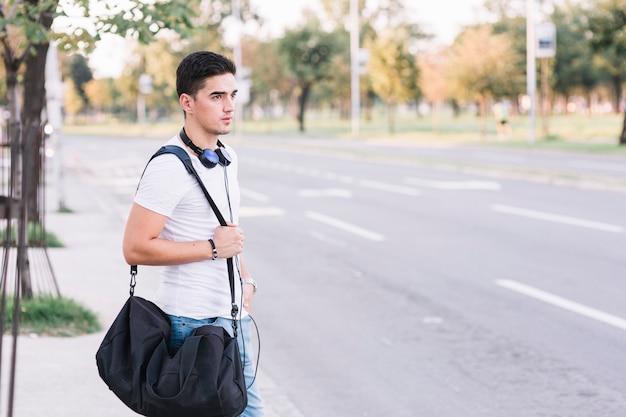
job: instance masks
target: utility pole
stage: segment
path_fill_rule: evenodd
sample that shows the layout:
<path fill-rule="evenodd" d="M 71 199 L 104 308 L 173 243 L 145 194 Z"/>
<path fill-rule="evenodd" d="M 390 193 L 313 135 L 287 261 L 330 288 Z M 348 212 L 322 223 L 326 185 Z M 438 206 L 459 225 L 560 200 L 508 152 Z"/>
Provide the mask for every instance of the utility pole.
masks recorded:
<path fill-rule="evenodd" d="M 351 118 L 352 134 L 354 137 L 358 137 L 360 128 L 360 81 L 359 58 L 359 19 L 358 0 L 350 0 L 350 45 L 351 67 Z"/>
<path fill-rule="evenodd" d="M 536 68 L 535 45 L 535 25 L 534 0 L 526 0 L 526 6 L 527 18 L 526 24 L 527 34 L 526 38 L 527 54 L 527 64 L 526 68 L 527 72 L 527 95 L 529 100 L 528 119 L 529 117 L 528 138 L 528 143 L 533 145 L 535 141 L 536 107 Z"/>
<path fill-rule="evenodd" d="M 232 15 L 235 23 L 235 36 L 233 48 L 233 60 L 239 75 L 242 70 L 241 30 L 241 20 L 239 0 L 232 0 Z M 242 129 L 243 125 L 243 121 L 242 104 L 240 100 L 235 100 L 235 135 L 237 139 L 241 138 L 243 131 Z"/>

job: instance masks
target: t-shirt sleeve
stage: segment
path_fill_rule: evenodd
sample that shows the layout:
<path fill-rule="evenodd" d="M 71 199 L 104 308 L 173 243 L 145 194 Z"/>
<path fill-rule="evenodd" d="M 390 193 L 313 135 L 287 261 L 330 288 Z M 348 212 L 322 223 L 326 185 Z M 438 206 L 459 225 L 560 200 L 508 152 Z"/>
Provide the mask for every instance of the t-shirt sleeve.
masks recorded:
<path fill-rule="evenodd" d="M 169 217 L 185 194 L 187 192 L 189 175 L 185 169 L 182 163 L 175 155 L 169 154 L 165 154 L 155 158 L 149 162 L 141 179 L 134 200 L 135 203 L 145 208 L 165 216 Z"/>

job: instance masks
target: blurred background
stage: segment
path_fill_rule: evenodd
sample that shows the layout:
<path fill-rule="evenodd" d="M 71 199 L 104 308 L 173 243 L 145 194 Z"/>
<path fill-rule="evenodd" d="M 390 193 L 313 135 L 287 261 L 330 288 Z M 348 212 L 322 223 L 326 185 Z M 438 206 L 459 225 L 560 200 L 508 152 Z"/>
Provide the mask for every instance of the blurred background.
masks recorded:
<path fill-rule="evenodd" d="M 1 292 L 26 301 L 42 294 L 69 297 L 92 309 L 101 327 L 62 338 L 33 332 L 3 350 L 0 410 L 25 416 L 118 416 L 131 415 L 98 378 L 93 357 L 106 329 L 128 295 L 127 267 L 121 255 L 122 232 L 138 181 L 149 157 L 181 128 L 182 118 L 175 89 L 175 69 L 187 53 L 207 49 L 226 54 L 237 63 L 238 100 L 233 132 L 224 138 L 238 153 L 246 263 L 260 287 L 252 310 L 258 324 L 259 380 L 270 417 L 385 416 L 474 417 L 626 417 L 626 219 L 626 132 L 624 91 L 626 71 L 626 0 L 261 0 L 123 1 L 8 1 L 0 8 L 2 137 L 0 208 L 5 219 Z M 156 268 L 141 267 L 137 293 L 150 298 L 158 281 Z M 60 238 L 60 248 L 50 245 L 50 232 Z M 19 328 L 5 316 L 6 327 L 19 334 Z M 15 303 L 13 314 L 29 312 Z M 44 310 L 46 320 L 61 314 Z"/>
<path fill-rule="evenodd" d="M 212 49 L 234 57 L 239 65 L 241 117 L 247 121 L 238 130 L 279 135 L 298 131 L 314 136 L 356 135 L 355 128 L 361 136 L 407 138 L 525 141 L 534 139 L 607 142 L 626 141 L 622 129 L 624 54 L 622 3 L 614 1 L 481 1 L 444 0 L 428 4 L 414 1 L 353 1 L 354 17 L 350 13 L 350 1 L 295 1 L 287 2 L 195 1 L 178 10 L 173 5 L 171 13 L 184 14 L 190 20 L 185 31 L 162 29 L 145 45 L 138 34 L 122 37 L 103 32 L 94 49 L 60 54 L 64 120 L 69 133 L 77 126 L 114 128 L 116 124 L 180 122 L 174 85 L 175 66 L 184 55 L 196 49 Z M 54 20 L 60 31 L 78 24 L 70 15 Z M 533 66 L 535 93 L 528 87 L 529 61 L 537 64 Z M 354 88 L 358 88 L 359 114 L 352 108 Z M 358 37 L 356 50 L 351 42 L 353 28 Z M 354 87 L 353 71 L 358 71 L 358 85 Z M 350 117 L 358 117 L 358 128 Z M 529 60 L 527 50 L 537 58 Z M 121 13 L 113 7 L 108 13 Z M 508 126 L 500 126 L 504 117 Z"/>

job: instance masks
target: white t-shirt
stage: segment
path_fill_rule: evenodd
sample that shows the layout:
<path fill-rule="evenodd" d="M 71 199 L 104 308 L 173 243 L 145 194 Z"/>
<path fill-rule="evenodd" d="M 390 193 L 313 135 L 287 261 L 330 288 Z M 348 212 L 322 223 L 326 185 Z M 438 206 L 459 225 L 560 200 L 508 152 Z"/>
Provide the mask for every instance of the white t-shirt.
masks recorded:
<path fill-rule="evenodd" d="M 177 156 L 173 154 L 164 154 L 155 158 L 148 164 L 142 177 L 134 200 L 136 204 L 155 212 L 168 217 L 160 237 L 168 240 L 180 242 L 206 240 L 213 237 L 214 231 L 219 225 L 217 218 L 193 175 L 189 174 Z M 210 259 L 199 262 L 162 267 L 161 282 L 157 290 L 154 302 L 167 314 L 198 319 L 218 317 L 231 318 L 231 299 L 226 258 L 215 260 Z M 192 163 L 210 194 L 226 221 L 238 224 L 239 216 L 240 194 L 237 176 L 238 160 L 235 151 L 230 147 L 225 145 L 232 161 L 226 169 L 221 164 L 210 169 L 203 166 L 196 155 L 188 151 L 177 136 L 168 141 L 165 145 L 176 145 L 186 150 L 191 156 Z M 235 300 L 243 317 L 247 314 L 241 307 L 241 289 L 238 263 L 234 259 L 235 287 Z"/>

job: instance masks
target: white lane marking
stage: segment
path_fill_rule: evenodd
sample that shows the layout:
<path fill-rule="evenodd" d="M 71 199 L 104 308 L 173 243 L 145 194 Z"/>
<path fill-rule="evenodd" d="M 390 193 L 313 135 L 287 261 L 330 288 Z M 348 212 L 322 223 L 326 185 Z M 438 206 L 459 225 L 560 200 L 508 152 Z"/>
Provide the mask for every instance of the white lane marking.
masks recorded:
<path fill-rule="evenodd" d="M 301 197 L 332 197 L 351 198 L 353 193 L 348 190 L 335 188 L 331 188 L 327 189 L 304 189 L 299 191 L 298 194 Z"/>
<path fill-rule="evenodd" d="M 311 236 L 327 244 L 331 244 L 339 247 L 344 248 L 347 246 L 346 242 L 336 239 L 334 239 L 326 235 L 315 230 L 310 230 L 309 232 Z"/>
<path fill-rule="evenodd" d="M 264 166 L 273 169 L 291 172 L 301 175 L 307 175 L 313 177 L 321 178 L 346 184 L 356 184 L 362 187 L 396 193 L 405 195 L 414 196 L 420 195 L 420 191 L 414 188 L 393 184 L 389 184 L 381 182 L 368 180 L 357 180 L 350 176 L 337 174 L 330 172 L 322 171 L 315 169 L 305 169 L 301 167 L 295 167 L 284 164 L 271 163 L 259 160 L 255 160 L 250 163 L 255 163 L 259 166 Z"/>
<path fill-rule="evenodd" d="M 249 198 L 257 201 L 264 202 L 268 202 L 270 201 L 270 197 L 268 196 L 249 189 L 244 188 L 240 188 L 240 192 L 243 197 Z"/>
<path fill-rule="evenodd" d="M 581 304 L 518 282 L 509 280 L 497 280 L 496 284 L 500 286 L 534 298 L 547 303 L 567 310 L 596 320 L 626 331 L 626 319 L 621 318 Z"/>
<path fill-rule="evenodd" d="M 272 216 L 280 216 L 284 215 L 284 210 L 280 208 L 276 207 L 262 207 L 242 206 L 239 213 L 240 217 L 249 217 Z"/>
<path fill-rule="evenodd" d="M 406 195 L 415 196 L 420 195 L 420 191 L 414 188 L 401 186 L 374 181 L 363 180 L 358 182 L 358 185 L 363 187 L 402 194 Z"/>
<path fill-rule="evenodd" d="M 313 212 L 306 212 L 306 216 L 309 218 L 337 228 L 342 230 L 362 237 L 374 241 L 381 241 L 386 240 L 384 236 L 375 232 L 367 230 L 362 228 L 343 221 L 326 216 L 319 213 Z"/>
<path fill-rule="evenodd" d="M 497 204 L 493 204 L 490 208 L 494 211 L 509 214 L 517 215 L 525 217 L 565 224 L 593 229 L 607 232 L 618 233 L 624 233 L 624 227 L 616 225 L 560 215 L 521 208 Z"/>
<path fill-rule="evenodd" d="M 495 161 L 500 162 L 512 162 L 516 163 L 518 162 L 522 162 L 526 159 L 524 157 L 515 155 L 508 155 L 496 153 L 480 152 L 474 152 L 474 156 L 480 159 Z"/>
<path fill-rule="evenodd" d="M 571 166 L 582 168 L 599 169 L 597 170 L 615 171 L 626 172 L 626 166 L 620 164 L 600 162 L 579 160 L 573 160 L 568 163 Z"/>
<path fill-rule="evenodd" d="M 491 190 L 498 191 L 502 188 L 500 183 L 492 181 L 480 181 L 476 180 L 458 181 L 438 181 L 415 178 L 406 178 L 405 181 L 407 184 L 429 188 L 444 190 Z"/>

